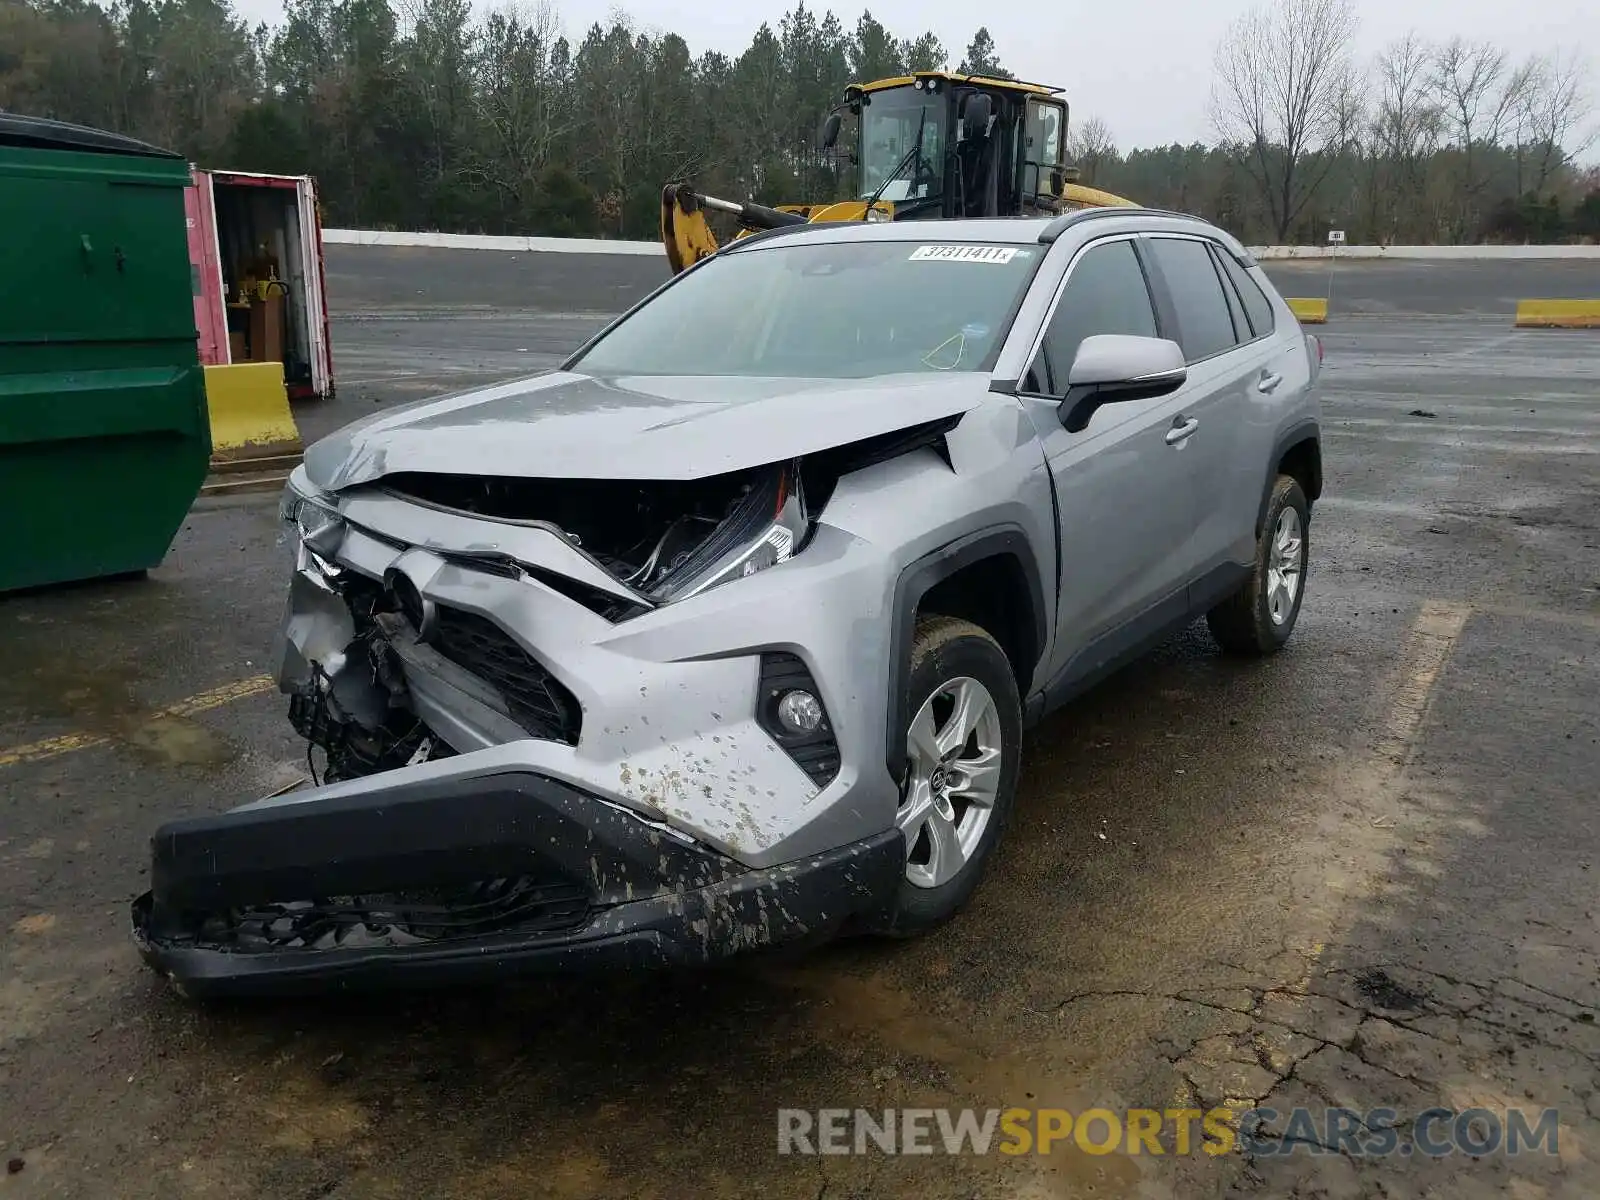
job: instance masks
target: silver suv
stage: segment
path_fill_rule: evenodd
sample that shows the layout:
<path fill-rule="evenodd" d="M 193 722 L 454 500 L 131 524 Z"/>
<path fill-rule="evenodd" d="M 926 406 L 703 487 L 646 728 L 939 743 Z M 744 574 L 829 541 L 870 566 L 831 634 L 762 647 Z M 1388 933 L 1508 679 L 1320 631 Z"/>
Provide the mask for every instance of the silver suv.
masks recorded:
<path fill-rule="evenodd" d="M 1291 636 L 1303 597 L 1311 506 L 1322 489 L 1316 386 L 1322 352 L 1239 242 L 1208 223 L 1177 214 L 1116 207 L 1041 219 L 808 225 L 744 238 L 671 280 L 599 333 L 555 372 L 378 413 L 314 445 L 290 480 L 282 506 L 297 552 L 277 663 L 293 723 L 326 763 L 313 787 L 161 827 L 152 843 L 151 889 L 133 904 L 134 934 L 146 959 L 191 995 L 440 980 L 521 970 L 702 962 L 748 948 L 847 931 L 915 935 L 949 919 L 972 892 L 1008 823 L 1025 726 L 1201 615 L 1226 651 L 1266 655 Z"/>

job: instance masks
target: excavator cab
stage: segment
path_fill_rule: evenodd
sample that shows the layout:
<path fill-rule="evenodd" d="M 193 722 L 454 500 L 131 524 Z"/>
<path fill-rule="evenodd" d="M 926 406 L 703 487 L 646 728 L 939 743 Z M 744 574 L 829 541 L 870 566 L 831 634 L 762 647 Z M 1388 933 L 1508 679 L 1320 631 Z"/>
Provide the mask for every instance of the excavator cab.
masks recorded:
<path fill-rule="evenodd" d="M 853 116 L 854 146 L 845 157 L 853 176 L 852 199 L 821 204 L 768 206 L 722 200 L 697 192 L 688 183 L 670 183 L 663 189 L 661 235 L 674 273 L 715 252 L 718 244 L 705 217 L 708 211 L 734 215 L 742 237 L 754 231 L 817 221 L 867 221 L 1020 216 L 1107 205 L 1132 206 L 1134 202 L 1079 184 L 1066 159 L 1067 106 L 1060 89 L 1032 83 L 939 71 L 928 71 L 850 86 L 823 122 L 820 148 L 836 151 L 846 115 Z"/>
<path fill-rule="evenodd" d="M 856 177 L 856 199 L 863 201 L 865 219 L 913 219 L 1005 216 L 1057 211 L 1069 175 L 1065 152 L 1067 109 L 1059 90 L 1040 85 L 938 72 L 923 73 L 850 88 L 823 126 L 822 147 L 834 148 L 846 111 L 855 117 L 856 147 L 848 157 Z"/>

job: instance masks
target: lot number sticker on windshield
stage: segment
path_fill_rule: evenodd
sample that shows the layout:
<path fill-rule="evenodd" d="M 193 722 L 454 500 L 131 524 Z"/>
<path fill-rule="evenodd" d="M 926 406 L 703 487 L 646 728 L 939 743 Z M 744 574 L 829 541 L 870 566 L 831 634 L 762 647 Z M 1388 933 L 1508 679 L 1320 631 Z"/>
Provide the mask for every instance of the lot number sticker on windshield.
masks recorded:
<path fill-rule="evenodd" d="M 1016 247 L 986 245 L 961 245 L 942 244 L 938 245 L 923 245 L 916 248 L 910 256 L 910 260 L 936 260 L 1003 264 L 1009 262 L 1018 252 Z"/>

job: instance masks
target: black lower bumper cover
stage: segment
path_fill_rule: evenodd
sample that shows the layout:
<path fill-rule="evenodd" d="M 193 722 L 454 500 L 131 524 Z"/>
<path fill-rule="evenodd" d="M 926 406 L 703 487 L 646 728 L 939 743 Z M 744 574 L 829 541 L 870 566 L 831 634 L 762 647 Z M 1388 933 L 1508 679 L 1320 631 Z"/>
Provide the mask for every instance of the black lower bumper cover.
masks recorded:
<path fill-rule="evenodd" d="M 132 932 L 143 959 L 185 994 L 196 998 L 456 984 L 528 974 L 704 964 L 745 950 L 828 934 L 852 923 L 871 929 L 885 918 L 903 872 L 903 841 L 897 830 L 781 866 L 752 870 L 704 847 L 688 843 L 559 781 L 528 772 L 507 772 L 474 779 L 404 785 L 353 796 L 300 800 L 167 823 L 152 838 L 151 889 L 132 902 Z M 427 937 L 277 940 L 219 935 L 240 912 L 309 901 L 345 913 L 373 894 L 413 896 L 512 875 L 566 898 L 538 919 L 482 922 L 483 904 L 438 908 Z M 406 907 L 403 899 L 383 906 L 390 912 Z"/>

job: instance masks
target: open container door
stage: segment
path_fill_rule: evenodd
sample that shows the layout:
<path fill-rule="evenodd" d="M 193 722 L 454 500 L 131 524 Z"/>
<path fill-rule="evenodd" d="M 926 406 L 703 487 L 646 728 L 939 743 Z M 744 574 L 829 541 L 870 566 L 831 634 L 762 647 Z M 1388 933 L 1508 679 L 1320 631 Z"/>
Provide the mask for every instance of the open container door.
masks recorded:
<path fill-rule="evenodd" d="M 218 247 L 214 201 L 210 176 L 207 172 L 191 167 L 191 182 L 184 192 L 186 224 L 193 285 L 196 326 L 199 338 L 199 357 L 203 365 L 228 365 L 232 360 L 228 333 L 224 282 Z"/>
<path fill-rule="evenodd" d="M 300 179 L 296 187 L 304 261 L 308 264 L 306 272 L 306 303 L 311 342 L 310 350 L 311 382 L 313 393 L 319 397 L 331 397 L 334 391 L 321 221 L 315 191 L 315 180 L 308 176 Z"/>
<path fill-rule="evenodd" d="M 316 210 L 314 185 L 309 177 L 211 170 L 218 246 L 226 287 L 231 334 L 245 333 L 246 351 L 233 353 L 233 361 L 282 362 L 287 395 L 293 400 L 326 397 L 332 390 L 331 359 L 320 224 Z"/>

